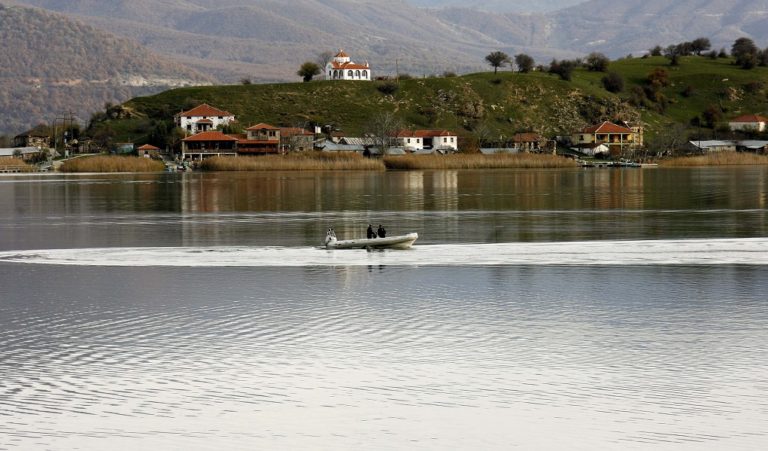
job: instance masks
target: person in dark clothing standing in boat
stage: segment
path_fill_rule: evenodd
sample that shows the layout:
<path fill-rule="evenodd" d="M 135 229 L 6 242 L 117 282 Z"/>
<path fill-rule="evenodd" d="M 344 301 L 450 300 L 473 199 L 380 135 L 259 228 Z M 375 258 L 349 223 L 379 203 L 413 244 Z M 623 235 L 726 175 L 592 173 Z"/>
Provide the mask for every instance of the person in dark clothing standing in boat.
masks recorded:
<path fill-rule="evenodd" d="M 369 239 L 377 237 L 373 230 L 371 224 L 369 224 L 367 231 L 367 238 Z"/>
<path fill-rule="evenodd" d="M 385 238 L 386 234 L 386 232 L 382 225 L 379 225 L 377 233 L 380 238 Z"/>

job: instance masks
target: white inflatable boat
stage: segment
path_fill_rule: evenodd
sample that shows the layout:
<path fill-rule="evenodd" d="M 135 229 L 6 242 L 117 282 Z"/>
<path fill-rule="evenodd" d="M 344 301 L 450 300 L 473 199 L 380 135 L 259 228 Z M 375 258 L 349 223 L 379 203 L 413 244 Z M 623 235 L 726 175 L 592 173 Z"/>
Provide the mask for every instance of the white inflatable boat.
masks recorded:
<path fill-rule="evenodd" d="M 414 232 L 403 235 L 394 236 L 390 236 L 382 238 L 366 238 L 347 240 L 338 240 L 333 229 L 329 229 L 325 241 L 325 245 L 327 249 L 409 249 L 418 238 L 418 234 Z"/>

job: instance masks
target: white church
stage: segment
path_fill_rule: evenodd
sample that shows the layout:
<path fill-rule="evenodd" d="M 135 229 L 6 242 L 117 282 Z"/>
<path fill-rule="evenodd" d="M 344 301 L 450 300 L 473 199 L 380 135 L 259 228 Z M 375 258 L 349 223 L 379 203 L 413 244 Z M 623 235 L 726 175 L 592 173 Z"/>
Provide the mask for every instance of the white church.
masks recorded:
<path fill-rule="evenodd" d="M 341 50 L 330 60 L 326 66 L 326 80 L 362 80 L 371 81 L 371 71 L 368 63 L 362 64 L 357 64 L 351 61 L 350 55 Z"/>

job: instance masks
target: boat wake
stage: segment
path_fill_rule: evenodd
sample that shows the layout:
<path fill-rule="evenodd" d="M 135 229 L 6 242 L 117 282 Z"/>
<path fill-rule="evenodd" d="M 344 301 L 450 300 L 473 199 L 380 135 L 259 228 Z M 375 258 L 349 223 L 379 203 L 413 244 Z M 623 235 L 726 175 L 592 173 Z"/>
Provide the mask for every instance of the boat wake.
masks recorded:
<path fill-rule="evenodd" d="M 768 238 L 750 238 L 746 239 L 719 239 L 612 241 L 428 245 L 415 246 L 409 250 L 389 250 L 368 252 L 364 250 L 329 250 L 317 247 L 162 247 L 61 249 L 0 252 L 0 263 L 16 263 L 56 265 L 138 267 L 147 266 L 170 267 L 268 267 L 345 266 L 387 265 L 396 266 L 489 266 L 568 265 L 586 266 L 619 265 L 768 265 Z"/>

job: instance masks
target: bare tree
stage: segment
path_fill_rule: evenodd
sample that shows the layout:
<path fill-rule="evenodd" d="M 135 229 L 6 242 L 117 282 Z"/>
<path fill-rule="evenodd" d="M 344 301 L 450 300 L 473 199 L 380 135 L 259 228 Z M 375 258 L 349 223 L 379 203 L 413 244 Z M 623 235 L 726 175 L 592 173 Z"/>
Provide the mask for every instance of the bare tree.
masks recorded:
<path fill-rule="evenodd" d="M 393 113 L 387 112 L 380 112 L 372 117 L 365 127 L 367 135 L 372 138 L 375 147 L 381 150 L 382 155 L 386 154 L 396 141 L 396 136 L 403 126 L 401 121 Z"/>

